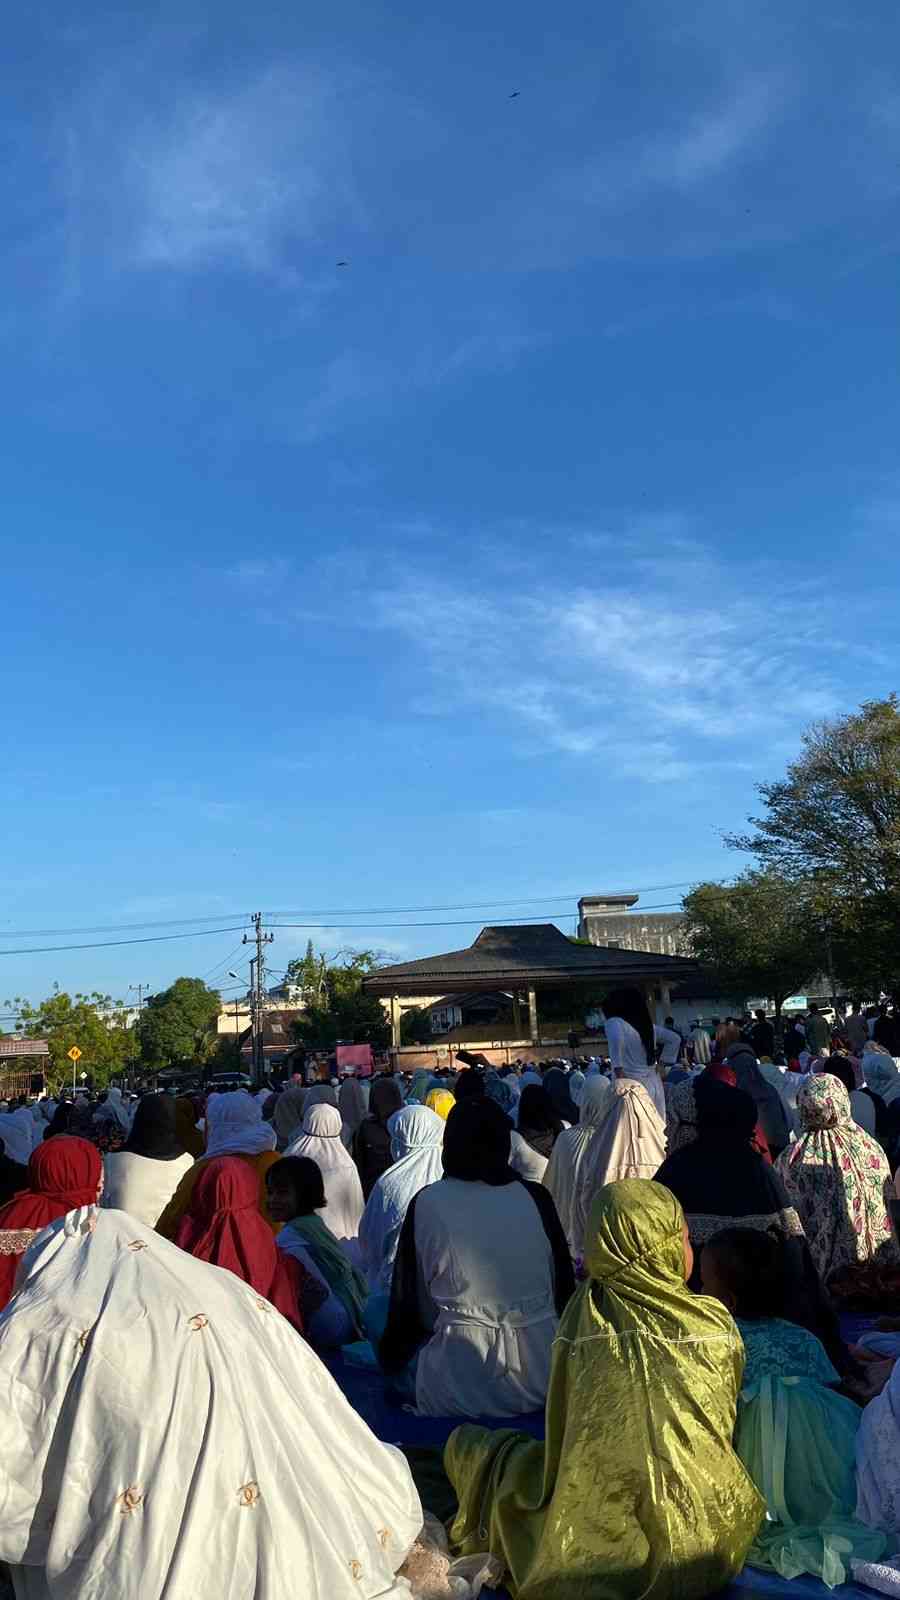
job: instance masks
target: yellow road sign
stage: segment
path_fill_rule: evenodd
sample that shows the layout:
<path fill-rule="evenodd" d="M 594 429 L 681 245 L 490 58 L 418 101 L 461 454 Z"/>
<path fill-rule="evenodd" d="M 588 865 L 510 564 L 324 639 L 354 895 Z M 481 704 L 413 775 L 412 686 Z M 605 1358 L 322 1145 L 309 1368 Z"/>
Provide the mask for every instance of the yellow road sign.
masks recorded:
<path fill-rule="evenodd" d="M 71 1048 L 67 1053 L 69 1059 L 76 1063 L 81 1058 L 82 1052 L 77 1045 Z"/>

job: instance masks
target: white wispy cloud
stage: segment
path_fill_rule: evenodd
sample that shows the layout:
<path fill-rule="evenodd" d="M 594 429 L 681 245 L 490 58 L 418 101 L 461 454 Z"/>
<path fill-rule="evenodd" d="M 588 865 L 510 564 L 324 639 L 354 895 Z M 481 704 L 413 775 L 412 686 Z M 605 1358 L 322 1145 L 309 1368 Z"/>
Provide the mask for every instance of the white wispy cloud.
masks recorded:
<path fill-rule="evenodd" d="M 645 177 L 664 183 L 687 187 L 721 177 L 757 148 L 761 137 L 775 117 L 779 99 L 779 85 L 771 78 L 751 78 L 738 84 L 734 94 L 721 103 L 690 119 L 687 126 L 674 132 L 672 137 L 655 145 L 647 154 L 643 166 Z"/>
<path fill-rule="evenodd" d="M 368 591 L 367 603 L 377 626 L 408 639 L 412 677 L 416 658 L 425 668 L 425 681 L 414 702 L 420 712 L 444 715 L 461 704 L 504 721 L 535 752 L 555 750 L 577 757 L 603 757 L 618 773 L 658 782 L 685 778 L 706 766 L 743 766 L 743 744 L 796 735 L 805 724 L 836 709 L 840 696 L 826 674 L 810 668 L 816 646 L 826 638 L 831 608 L 825 592 L 814 591 L 787 570 L 722 562 L 695 538 L 651 539 L 633 532 L 622 535 L 612 577 L 564 584 L 549 566 L 512 592 L 483 573 L 458 582 L 406 564 L 394 584 Z"/>

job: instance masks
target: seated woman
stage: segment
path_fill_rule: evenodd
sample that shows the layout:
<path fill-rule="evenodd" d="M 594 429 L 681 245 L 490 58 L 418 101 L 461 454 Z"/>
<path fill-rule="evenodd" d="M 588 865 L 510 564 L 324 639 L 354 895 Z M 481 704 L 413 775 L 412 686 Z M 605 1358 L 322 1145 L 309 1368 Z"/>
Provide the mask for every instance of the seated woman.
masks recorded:
<path fill-rule="evenodd" d="M 0 1561 L 11 1564 L 18 1600 L 94 1595 L 129 1600 L 183 1600 L 198 1591 L 230 1600 L 329 1600 L 358 1595 L 363 1600 L 409 1600 L 409 1588 L 395 1577 L 422 1525 L 421 1505 L 402 1455 L 377 1441 L 302 1338 L 232 1275 L 195 1259 L 121 1213 L 84 1208 L 48 1228 L 28 1251 L 14 1314 L 0 1320 L 0 1428 L 9 1506 L 0 1526 Z"/>
<path fill-rule="evenodd" d="M 897 1263 L 900 1257 L 886 1201 L 891 1188 L 890 1167 L 878 1143 L 853 1122 L 848 1092 L 837 1078 L 826 1074 L 808 1078 L 797 1100 L 802 1136 L 777 1159 L 776 1168 L 805 1229 L 812 1255 L 823 1282 L 834 1269 L 876 1258 L 883 1263 Z"/>
<path fill-rule="evenodd" d="M 767 1503 L 767 1516 L 747 1557 L 751 1565 L 772 1569 L 788 1580 L 807 1572 L 831 1587 L 851 1580 L 850 1560 L 876 1561 L 885 1551 L 887 1539 L 856 1522 L 856 1440 L 862 1413 L 856 1404 L 833 1391 L 840 1379 L 818 1338 L 784 1318 L 786 1262 L 778 1239 L 746 1228 L 732 1228 L 713 1236 L 701 1255 L 703 1291 L 721 1300 L 735 1318 L 744 1342 L 746 1361 L 735 1435 L 735 1448 Z"/>
<path fill-rule="evenodd" d="M 391 1115 L 388 1126 L 391 1137 L 392 1165 L 377 1182 L 368 1200 L 359 1231 L 359 1242 L 370 1291 L 389 1296 L 400 1233 L 409 1205 L 418 1192 L 443 1176 L 442 1155 L 445 1123 L 438 1114 L 422 1105 L 409 1105 Z"/>
<path fill-rule="evenodd" d="M 80 1207 L 96 1204 L 102 1189 L 103 1177 L 102 1159 L 96 1146 L 87 1140 L 61 1135 L 39 1145 L 29 1157 L 27 1172 L 27 1186 L 0 1209 L 0 1311 L 12 1297 L 17 1269 L 23 1253 L 38 1233 L 54 1221 Z"/>
<path fill-rule="evenodd" d="M 418 1193 L 410 1203 L 400 1237 L 386 1329 L 378 1350 L 384 1371 L 399 1375 L 415 1357 L 415 1401 L 420 1414 L 435 1416 L 516 1416 L 543 1405 L 557 1320 L 575 1285 L 564 1235 L 547 1190 L 517 1178 L 509 1166 L 511 1124 L 505 1114 L 484 1096 L 455 1106 L 446 1123 L 443 1152 L 443 1179 Z"/>
<path fill-rule="evenodd" d="M 361 1180 L 363 1199 L 367 1199 L 379 1177 L 388 1169 L 391 1163 L 391 1139 L 387 1124 L 391 1116 L 403 1106 L 403 1096 L 398 1080 L 393 1077 L 381 1077 L 373 1081 L 369 1097 L 369 1112 L 361 1122 L 353 1140 L 352 1149 Z"/>
<path fill-rule="evenodd" d="M 329 1229 L 347 1249 L 353 1262 L 359 1264 L 358 1230 L 364 1209 L 363 1193 L 355 1163 L 341 1139 L 341 1118 L 338 1110 L 324 1103 L 317 1103 L 310 1108 L 307 1101 L 302 1133 L 287 1150 L 287 1157 L 304 1157 L 314 1162 L 319 1169 L 329 1208 Z"/>
<path fill-rule="evenodd" d="M 277 1229 L 266 1210 L 265 1173 L 278 1158 L 275 1149 L 275 1134 L 271 1125 L 263 1121 L 261 1108 L 245 1090 L 210 1094 L 206 1108 L 206 1146 L 204 1156 L 185 1172 L 173 1196 L 159 1218 L 155 1230 L 165 1238 L 174 1240 L 181 1219 L 189 1207 L 194 1185 L 201 1175 L 206 1162 L 227 1155 L 239 1156 L 255 1171 L 260 1211 L 274 1233 Z"/>
<path fill-rule="evenodd" d="M 129 1135 L 122 1150 L 108 1153 L 104 1158 L 104 1207 L 125 1211 L 149 1227 L 154 1227 L 178 1187 L 180 1180 L 194 1164 L 194 1157 L 186 1152 L 177 1133 L 175 1100 L 169 1094 L 146 1095 L 139 1103 Z"/>
<path fill-rule="evenodd" d="M 543 1086 L 528 1085 L 523 1091 L 519 1100 L 516 1123 L 511 1139 L 510 1167 L 522 1178 L 537 1183 L 543 1182 L 549 1160 L 557 1140 L 564 1131 L 563 1121 L 555 1109 L 547 1091 Z"/>
<path fill-rule="evenodd" d="M 285 1257 L 278 1249 L 272 1233 L 259 1212 L 256 1177 L 251 1168 L 238 1157 L 225 1157 L 206 1163 L 192 1193 L 190 1205 L 178 1227 L 175 1243 L 194 1257 L 229 1270 L 269 1301 L 300 1333 L 304 1332 L 304 1310 L 311 1315 L 325 1297 L 300 1264 Z"/>
<path fill-rule="evenodd" d="M 715 1234 L 730 1226 L 740 1224 L 802 1238 L 804 1229 L 778 1175 L 752 1146 L 758 1111 L 752 1098 L 741 1090 L 702 1075 L 691 1085 L 695 1105 L 696 1137 L 667 1157 L 656 1175 L 656 1181 L 673 1191 L 686 1213 L 692 1244 L 697 1251 Z"/>
<path fill-rule="evenodd" d="M 299 1264 L 320 1289 L 319 1304 L 307 1307 L 306 1332 L 311 1342 L 324 1349 L 354 1342 L 364 1337 L 364 1320 L 367 1291 L 365 1280 L 328 1226 L 316 1213 L 328 1207 L 321 1171 L 312 1159 L 301 1157 L 286 1157 L 271 1168 L 267 1179 L 270 1211 L 283 1225 L 277 1243 L 279 1249 Z"/>
<path fill-rule="evenodd" d="M 451 1539 L 466 1552 L 489 1550 L 503 1562 L 515 1600 L 642 1600 L 698 1600 L 723 1588 L 741 1568 L 765 1507 L 731 1444 L 743 1369 L 742 1345 L 732 1317 L 717 1300 L 691 1295 L 686 1286 L 693 1260 L 683 1213 L 675 1198 L 657 1183 L 635 1180 L 611 1184 L 595 1197 L 589 1218 L 586 1261 L 589 1278 L 569 1304 L 555 1343 L 546 1417 L 546 1444 L 509 1430 L 462 1426 L 450 1436 L 443 1463 L 460 1501 Z"/>
<path fill-rule="evenodd" d="M 425 1100 L 425 1107 L 434 1112 L 445 1122 L 455 1104 L 455 1097 L 448 1089 L 441 1087 L 434 1087 L 429 1090 Z M 412 1104 L 411 1099 L 407 1104 Z"/>
<path fill-rule="evenodd" d="M 586 1079 L 580 1110 L 580 1119 L 577 1126 L 562 1132 L 555 1142 L 543 1181 L 551 1194 L 564 1230 L 573 1260 L 581 1259 L 584 1250 L 583 1223 L 575 1204 L 580 1185 L 581 1171 L 595 1133 L 611 1107 L 613 1096 L 613 1083 L 602 1074 L 593 1074 Z"/>
<path fill-rule="evenodd" d="M 882 1392 L 869 1402 L 862 1414 L 856 1445 L 857 1483 L 857 1518 L 874 1529 L 882 1529 L 894 1536 L 890 1541 L 891 1549 L 897 1549 L 900 1532 L 900 1360 L 896 1360 Z"/>

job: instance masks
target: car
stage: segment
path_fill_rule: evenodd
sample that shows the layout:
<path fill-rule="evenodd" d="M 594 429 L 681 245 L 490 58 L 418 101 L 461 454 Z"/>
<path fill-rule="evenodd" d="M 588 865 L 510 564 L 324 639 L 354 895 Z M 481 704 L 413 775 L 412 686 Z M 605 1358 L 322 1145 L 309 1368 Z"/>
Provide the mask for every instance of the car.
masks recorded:
<path fill-rule="evenodd" d="M 226 1073 L 218 1073 L 208 1081 L 207 1088 L 209 1092 L 220 1092 L 242 1088 L 249 1090 L 252 1086 L 252 1081 L 249 1075 L 238 1072 L 230 1072 Z"/>

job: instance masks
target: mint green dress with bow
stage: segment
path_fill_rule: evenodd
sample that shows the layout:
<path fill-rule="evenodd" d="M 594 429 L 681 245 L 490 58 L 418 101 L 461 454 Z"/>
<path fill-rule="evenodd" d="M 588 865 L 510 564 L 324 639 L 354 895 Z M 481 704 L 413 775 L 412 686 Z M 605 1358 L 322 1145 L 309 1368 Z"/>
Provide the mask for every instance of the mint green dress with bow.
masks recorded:
<path fill-rule="evenodd" d="M 803 1328 L 780 1319 L 737 1322 L 745 1346 L 746 1362 L 734 1440 L 736 1451 L 767 1503 L 767 1516 L 747 1556 L 749 1564 L 774 1570 L 788 1580 L 807 1572 L 832 1587 L 850 1580 L 850 1559 L 877 1561 L 888 1545 L 885 1535 L 856 1522 L 855 1441 L 862 1412 L 853 1402 L 828 1387 L 841 1381 L 819 1340 Z"/>

